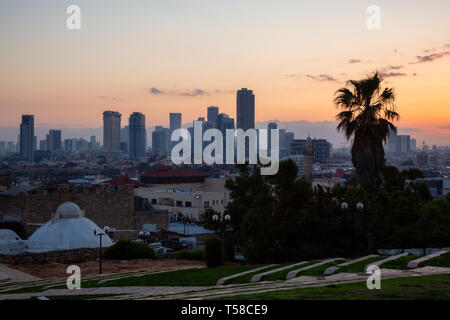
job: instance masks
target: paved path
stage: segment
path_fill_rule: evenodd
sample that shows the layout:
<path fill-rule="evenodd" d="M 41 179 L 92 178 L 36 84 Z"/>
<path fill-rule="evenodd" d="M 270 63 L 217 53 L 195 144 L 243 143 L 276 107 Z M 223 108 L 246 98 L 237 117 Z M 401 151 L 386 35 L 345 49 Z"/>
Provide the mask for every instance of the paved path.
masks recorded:
<path fill-rule="evenodd" d="M 28 281 L 39 280 L 40 278 L 31 275 L 17 270 L 9 267 L 5 264 L 0 264 L 0 274 L 10 279 L 9 281 Z"/>
<path fill-rule="evenodd" d="M 235 274 L 227 277 L 222 278 L 218 280 L 216 285 L 219 286 L 224 284 L 227 280 L 235 278 L 248 274 L 260 271 L 271 267 L 276 266 L 276 264 L 270 264 L 272 265 L 268 265 L 261 267 L 253 269 L 240 273 Z M 253 278 L 252 279 L 253 281 Z"/>
<path fill-rule="evenodd" d="M 251 282 L 258 282 L 266 275 L 271 274 L 288 269 L 294 267 L 306 264 L 307 262 L 308 261 L 303 261 L 301 262 L 289 265 L 275 269 L 271 270 L 261 273 L 255 275 L 251 278 Z"/>
<path fill-rule="evenodd" d="M 448 253 L 449 252 L 445 250 L 441 250 L 441 251 L 436 252 L 417 259 L 413 260 L 408 263 L 407 268 L 415 268 L 419 266 L 420 264 L 421 263 L 432 259 L 444 254 Z"/>

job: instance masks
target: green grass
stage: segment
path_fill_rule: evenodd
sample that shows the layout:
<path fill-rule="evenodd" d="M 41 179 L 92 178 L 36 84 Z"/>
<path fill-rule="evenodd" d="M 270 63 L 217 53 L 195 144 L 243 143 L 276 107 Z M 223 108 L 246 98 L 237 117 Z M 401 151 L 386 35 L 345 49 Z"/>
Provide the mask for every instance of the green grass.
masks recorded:
<path fill-rule="evenodd" d="M 295 277 L 304 276 L 319 277 L 324 276 L 324 273 L 327 268 L 331 267 L 344 262 L 345 261 L 339 260 L 335 261 L 333 261 L 316 267 L 299 272 Z"/>
<path fill-rule="evenodd" d="M 364 269 L 366 265 L 370 264 L 383 259 L 387 257 L 372 257 L 374 258 L 369 258 L 362 261 L 358 262 L 339 268 L 336 272 L 337 273 L 345 272 L 348 273 L 357 273 L 364 272 Z"/>
<path fill-rule="evenodd" d="M 281 271 L 266 275 L 260 280 L 263 281 L 269 281 L 286 280 L 286 277 L 289 272 L 295 270 L 308 266 L 312 264 L 317 263 L 316 261 L 312 262 L 308 262 L 304 264 L 286 269 Z"/>
<path fill-rule="evenodd" d="M 450 267 L 450 252 L 444 254 L 429 260 L 421 263 L 419 266 L 420 267 L 427 266 L 446 267 Z"/>
<path fill-rule="evenodd" d="M 267 292 L 252 294 L 232 296 L 222 298 L 228 300 L 394 300 L 398 299 L 417 300 L 429 300 L 450 299 L 450 275 L 437 275 L 389 279 L 381 281 L 381 290 L 371 290 L 367 289 L 365 281 L 355 283 L 332 285 L 322 287 L 306 288 Z"/>
<path fill-rule="evenodd" d="M 128 277 L 114 280 L 96 285 L 97 287 L 128 286 L 214 286 L 220 278 L 226 277 L 238 273 L 247 271 L 257 267 L 255 266 L 220 266 L 222 267 L 208 268 L 197 268 L 172 271 L 136 277 Z"/>
<path fill-rule="evenodd" d="M 261 273 L 278 268 L 282 267 L 284 265 L 274 265 L 276 266 L 269 267 L 259 271 L 254 272 L 235 278 L 230 279 L 224 283 L 227 285 L 232 284 L 239 284 L 250 283 L 252 277 L 257 274 Z"/>
<path fill-rule="evenodd" d="M 387 262 L 380 265 L 380 268 L 391 269 L 405 270 L 407 269 L 407 265 L 410 261 L 414 260 L 423 256 L 424 255 L 419 255 L 409 254 L 407 255 L 402 257 L 395 260 L 392 260 Z"/>

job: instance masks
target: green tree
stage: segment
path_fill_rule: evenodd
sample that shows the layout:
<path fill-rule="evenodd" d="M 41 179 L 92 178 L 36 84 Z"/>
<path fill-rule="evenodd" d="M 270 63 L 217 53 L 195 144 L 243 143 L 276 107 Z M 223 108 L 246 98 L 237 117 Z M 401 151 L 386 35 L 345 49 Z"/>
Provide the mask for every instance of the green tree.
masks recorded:
<path fill-rule="evenodd" d="M 396 126 L 391 122 L 399 119 L 399 115 L 396 111 L 394 90 L 391 88 L 382 88 L 381 84 L 383 80 L 381 75 L 377 71 L 373 75 L 361 80 L 348 80 L 347 86 L 336 91 L 336 96 L 334 100 L 336 107 L 344 110 L 337 114 L 336 118 L 339 122 L 337 127 L 338 131 L 343 131 L 348 140 L 354 135 L 354 140 L 352 148 L 352 161 L 363 186 L 370 190 L 375 189 L 380 180 L 380 172 L 384 162 L 384 155 L 383 143 L 387 141 L 390 130 L 396 132 Z"/>

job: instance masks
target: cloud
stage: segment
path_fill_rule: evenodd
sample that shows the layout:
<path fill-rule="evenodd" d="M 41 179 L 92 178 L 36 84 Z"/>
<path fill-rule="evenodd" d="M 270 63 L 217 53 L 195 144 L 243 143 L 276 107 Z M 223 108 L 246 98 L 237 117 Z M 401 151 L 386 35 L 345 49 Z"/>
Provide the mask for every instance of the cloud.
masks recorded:
<path fill-rule="evenodd" d="M 392 65 L 388 66 L 384 69 L 389 70 L 397 70 L 403 68 L 403 65 L 399 65 L 395 66 L 396 65 Z"/>
<path fill-rule="evenodd" d="M 431 55 L 420 56 L 416 56 L 417 61 L 416 62 L 412 62 L 409 64 L 416 64 L 423 63 L 432 62 L 438 59 L 440 59 L 448 55 L 450 55 L 450 51 L 444 51 L 444 52 L 429 54 Z"/>
<path fill-rule="evenodd" d="M 152 94 L 164 94 L 164 92 L 154 87 L 153 86 L 150 90 L 149 88 L 149 93 Z"/>
<path fill-rule="evenodd" d="M 407 76 L 407 74 L 406 73 L 396 72 L 384 72 L 383 71 L 382 76 L 386 78 L 393 77 L 400 77 Z"/>
<path fill-rule="evenodd" d="M 182 92 L 178 95 L 183 96 L 187 96 L 191 97 L 196 96 L 202 96 L 207 94 L 208 93 L 201 89 L 194 89 L 194 90 L 183 92 Z"/>
<path fill-rule="evenodd" d="M 338 81 L 337 79 L 332 76 L 331 76 L 327 74 L 321 74 L 317 76 L 312 76 L 314 75 L 307 74 L 306 76 L 314 80 L 319 81 L 329 81 L 331 82 Z"/>
<path fill-rule="evenodd" d="M 298 77 L 301 75 L 295 74 L 285 74 L 285 77 L 291 78 Z"/>
<path fill-rule="evenodd" d="M 350 59 L 348 63 L 350 64 L 359 63 L 361 62 L 361 59 L 352 59 L 354 58 Z"/>
<path fill-rule="evenodd" d="M 445 43 L 444 48 L 449 48 L 450 50 L 450 43 L 446 44 Z"/>

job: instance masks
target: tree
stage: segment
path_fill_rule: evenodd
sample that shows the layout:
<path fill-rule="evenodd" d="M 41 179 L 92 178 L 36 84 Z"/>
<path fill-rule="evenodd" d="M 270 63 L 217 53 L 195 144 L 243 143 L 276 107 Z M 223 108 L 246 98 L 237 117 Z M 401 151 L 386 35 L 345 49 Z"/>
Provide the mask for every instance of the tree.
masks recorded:
<path fill-rule="evenodd" d="M 383 143 L 387 141 L 390 131 L 396 132 L 396 126 L 390 121 L 395 121 L 399 120 L 399 115 L 396 111 L 395 102 L 395 96 L 393 88 L 386 88 L 382 89 L 381 84 L 383 80 L 381 75 L 377 71 L 373 75 L 361 80 L 348 80 L 347 86 L 336 91 L 336 96 L 334 100 L 336 107 L 344 110 L 337 114 L 336 118 L 339 122 L 337 127 L 338 131 L 343 131 L 348 140 L 354 135 L 354 140 L 352 148 L 352 161 L 356 169 L 356 172 L 361 181 L 362 186 L 369 190 L 373 190 L 380 183 L 380 171 L 384 163 L 384 154 Z"/>

